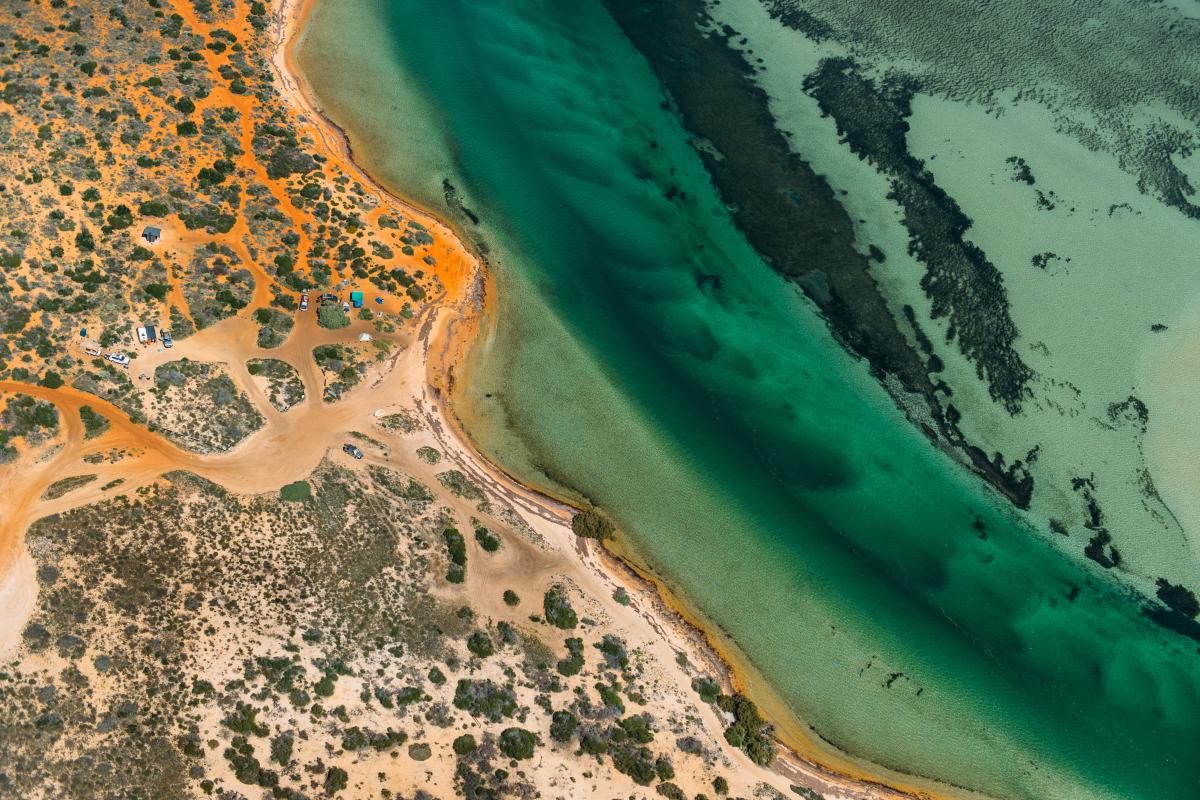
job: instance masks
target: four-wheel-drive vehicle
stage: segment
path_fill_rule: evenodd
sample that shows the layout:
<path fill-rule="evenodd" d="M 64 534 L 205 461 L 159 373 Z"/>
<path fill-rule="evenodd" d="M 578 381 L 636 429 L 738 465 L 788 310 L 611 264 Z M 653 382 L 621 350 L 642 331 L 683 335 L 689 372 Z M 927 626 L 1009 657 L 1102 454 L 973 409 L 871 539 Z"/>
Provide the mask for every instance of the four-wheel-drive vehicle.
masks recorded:
<path fill-rule="evenodd" d="M 307 292 L 300 294 L 300 302 L 299 307 L 301 311 L 307 311 L 309 306 L 309 296 Z"/>
<path fill-rule="evenodd" d="M 83 349 L 86 354 L 90 356 L 100 356 L 102 353 L 102 349 L 98 346 L 92 344 L 84 345 Z"/>
<path fill-rule="evenodd" d="M 165 349 L 169 349 L 173 347 L 173 339 L 169 331 L 164 329 L 160 331 L 160 340 Z"/>
<path fill-rule="evenodd" d="M 108 360 L 113 363 L 123 366 L 128 366 L 130 362 L 129 358 L 126 354 L 120 353 L 109 353 L 104 357 Z"/>
<path fill-rule="evenodd" d="M 345 443 L 342 448 L 343 452 L 347 453 L 357 459 L 361 459 L 365 456 L 358 447 L 350 443 Z"/>
<path fill-rule="evenodd" d="M 318 298 L 318 302 L 322 304 L 331 303 L 338 303 L 338 298 L 335 294 L 327 293 L 322 293 Z"/>

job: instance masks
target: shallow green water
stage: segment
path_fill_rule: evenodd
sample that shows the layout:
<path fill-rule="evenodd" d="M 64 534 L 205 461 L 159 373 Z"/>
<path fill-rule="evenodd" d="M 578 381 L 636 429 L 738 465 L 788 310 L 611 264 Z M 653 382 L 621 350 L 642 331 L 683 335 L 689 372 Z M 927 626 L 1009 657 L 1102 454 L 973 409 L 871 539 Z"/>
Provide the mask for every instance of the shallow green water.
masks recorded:
<path fill-rule="evenodd" d="M 535 0 L 369 0 L 325 0 L 306 39 L 303 60 L 316 88 L 377 176 L 436 207 L 441 177 L 453 178 L 483 222 L 479 230 L 500 265 L 501 306 L 499 332 L 477 354 L 469 393 L 482 418 L 476 434 L 485 448 L 519 473 L 572 486 L 614 512 L 641 557 L 732 637 L 799 715 L 840 748 L 875 763 L 1008 797 L 1195 797 L 1200 787 L 1200 679 L 1195 646 L 1142 620 L 1140 600 L 1053 552 L 985 489 L 916 434 L 877 385 L 839 349 L 805 301 L 762 263 L 730 225 L 685 134 L 665 111 L 654 79 L 597 2 Z"/>

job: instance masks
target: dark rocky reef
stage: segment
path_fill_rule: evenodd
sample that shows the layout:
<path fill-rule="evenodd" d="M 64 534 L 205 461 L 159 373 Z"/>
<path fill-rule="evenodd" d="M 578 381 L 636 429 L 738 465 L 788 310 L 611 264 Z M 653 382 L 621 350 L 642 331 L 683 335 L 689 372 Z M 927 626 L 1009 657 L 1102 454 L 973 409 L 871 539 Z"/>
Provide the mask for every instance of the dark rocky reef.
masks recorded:
<path fill-rule="evenodd" d="M 940 401 L 949 388 L 929 377 L 942 363 L 910 345 L 871 274 L 872 260 L 856 247 L 852 220 L 827 181 L 790 145 L 770 114 L 768 97 L 754 80 L 754 68 L 731 43 L 737 32 L 714 26 L 701 0 L 644 3 L 633 0 L 605 0 L 606 7 L 652 68 L 683 125 L 707 144 L 697 150 L 739 228 L 772 269 L 797 284 L 818 305 L 839 343 L 867 361 L 876 377 L 894 376 L 908 393 L 923 399 L 935 426 L 921 425 L 928 436 L 960 450 L 978 472 L 1020 507 L 1028 507 L 1033 481 L 1020 462 L 1008 466 L 1000 454 L 990 455 L 965 440 L 954 424 L 958 414 Z M 896 186 L 909 197 L 904 201 L 916 249 L 938 268 L 931 270 L 927 288 L 954 322 L 955 334 L 987 375 L 994 395 L 1015 411 L 1030 373 L 1010 349 L 1015 330 L 1008 318 L 998 274 L 980 252 L 968 250 L 960 235 L 971 223 L 931 181 L 920 183 L 921 165 L 904 161 L 905 106 L 894 106 L 862 108 L 862 119 L 871 120 L 856 138 L 896 166 L 897 175 L 915 173 L 917 177 L 895 178 Z M 861 81 L 857 91 L 834 98 L 835 87 L 826 85 L 830 106 L 849 116 L 852 103 L 887 104 L 891 100 Z M 868 128 L 890 119 L 894 130 L 874 133 Z M 939 222 L 936 218 L 949 208 L 959 215 Z"/>
<path fill-rule="evenodd" d="M 878 86 L 860 72 L 858 65 L 848 59 L 826 59 L 804 82 L 804 89 L 817 100 L 823 112 L 833 118 L 849 149 L 892 179 L 891 198 L 900 203 L 910 238 L 909 251 L 927 267 L 921 285 L 932 303 L 932 316 L 950 318 L 950 338 L 957 338 L 962 352 L 975 363 L 979 375 L 987 381 L 991 396 L 1012 413 L 1018 412 L 1032 374 L 1012 346 L 1018 332 L 1009 315 L 1007 297 L 1000 272 L 979 248 L 963 237 L 972 223 L 952 198 L 938 186 L 924 164 L 909 153 L 907 139 L 915 83 L 907 79 L 892 80 Z"/>

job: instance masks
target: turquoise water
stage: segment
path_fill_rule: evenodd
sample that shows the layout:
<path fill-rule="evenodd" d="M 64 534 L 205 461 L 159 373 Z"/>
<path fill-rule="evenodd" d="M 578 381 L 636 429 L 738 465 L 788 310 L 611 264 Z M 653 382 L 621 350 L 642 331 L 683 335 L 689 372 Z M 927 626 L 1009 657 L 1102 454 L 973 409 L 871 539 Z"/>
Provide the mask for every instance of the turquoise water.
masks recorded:
<path fill-rule="evenodd" d="M 520 474 L 573 487 L 614 512 L 637 555 L 731 637 L 801 719 L 844 751 L 876 764 L 1005 797 L 1191 798 L 1200 793 L 1200 679 L 1195 644 L 1150 625 L 1132 592 L 1063 559 L 985 488 L 918 435 L 871 378 L 835 344 L 810 306 L 757 257 L 732 226 L 684 132 L 666 111 L 654 78 L 597 2 L 536 0 L 324 0 L 302 53 L 309 77 L 372 171 L 399 190 L 436 207 L 441 177 L 453 178 L 482 222 L 479 232 L 497 261 L 501 300 L 497 332 L 477 351 L 467 396 L 479 419 L 474 433 L 484 448 Z"/>

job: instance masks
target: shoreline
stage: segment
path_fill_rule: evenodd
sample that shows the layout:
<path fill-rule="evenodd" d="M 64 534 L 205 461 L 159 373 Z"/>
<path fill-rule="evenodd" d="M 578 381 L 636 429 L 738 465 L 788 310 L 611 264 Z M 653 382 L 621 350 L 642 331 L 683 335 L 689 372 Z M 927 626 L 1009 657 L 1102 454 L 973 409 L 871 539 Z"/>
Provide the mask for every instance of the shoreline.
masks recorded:
<path fill-rule="evenodd" d="M 515 494 L 524 501 L 556 516 L 559 522 L 567 525 L 575 508 L 570 501 L 544 489 L 527 486 L 520 478 L 487 458 L 475 444 L 452 405 L 453 388 L 475 340 L 485 325 L 496 323 L 496 279 L 458 227 L 394 191 L 369 173 L 356 159 L 348 132 L 327 115 L 299 66 L 294 51 L 319 0 L 281 0 L 276 13 L 274 68 L 280 80 L 281 92 L 301 113 L 308 114 L 327 148 L 343 156 L 343 163 L 389 202 L 425 218 L 451 233 L 455 241 L 472 257 L 476 273 L 471 279 L 481 297 L 464 296 L 437 345 L 427 340 L 426 379 L 439 419 L 450 429 L 448 433 L 474 466 L 485 474 L 491 484 L 510 498 Z M 791 711 L 756 668 L 736 650 L 736 644 L 689 608 L 683 598 L 658 578 L 639 566 L 625 547 L 593 546 L 581 539 L 578 547 L 597 551 L 597 564 L 615 581 L 649 589 L 655 599 L 654 620 L 646 619 L 665 637 L 657 622 L 675 627 L 705 654 L 726 687 L 749 695 L 774 727 L 780 752 L 771 769 L 783 777 L 815 779 L 832 785 L 827 789 L 854 792 L 854 796 L 868 798 L 943 800 L 986 799 L 986 795 L 881 768 L 875 773 L 825 741 Z M 473 314 L 463 307 L 477 300 Z"/>

